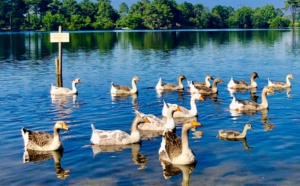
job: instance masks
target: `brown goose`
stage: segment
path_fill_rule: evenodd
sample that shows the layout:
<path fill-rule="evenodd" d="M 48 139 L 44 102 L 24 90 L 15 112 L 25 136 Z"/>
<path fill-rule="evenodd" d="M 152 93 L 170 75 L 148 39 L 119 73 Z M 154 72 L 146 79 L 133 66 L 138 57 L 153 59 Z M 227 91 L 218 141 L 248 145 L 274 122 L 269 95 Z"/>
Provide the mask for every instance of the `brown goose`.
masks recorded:
<path fill-rule="evenodd" d="M 127 95 L 134 94 L 138 93 L 138 90 L 136 84 L 137 81 L 140 81 L 138 77 L 136 76 L 134 76 L 132 80 L 132 88 L 131 88 L 127 86 L 119 85 L 115 85 L 112 81 L 111 86 L 110 93 L 113 95 Z"/>

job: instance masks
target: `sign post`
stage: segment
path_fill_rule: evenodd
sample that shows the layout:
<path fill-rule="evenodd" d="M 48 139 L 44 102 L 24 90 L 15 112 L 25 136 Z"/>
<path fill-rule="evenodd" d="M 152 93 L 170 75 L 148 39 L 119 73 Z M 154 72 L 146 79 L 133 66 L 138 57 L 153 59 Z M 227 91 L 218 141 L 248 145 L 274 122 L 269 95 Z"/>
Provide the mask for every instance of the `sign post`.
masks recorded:
<path fill-rule="evenodd" d="M 56 86 L 61 87 L 63 86 L 62 77 L 62 47 L 61 43 L 64 42 L 69 42 L 69 33 L 62 33 L 62 30 L 60 25 L 59 28 L 58 33 L 50 33 L 50 42 L 53 43 L 58 43 L 58 60 L 57 58 L 55 62 L 56 66 L 56 75 L 57 77 L 56 82 Z"/>

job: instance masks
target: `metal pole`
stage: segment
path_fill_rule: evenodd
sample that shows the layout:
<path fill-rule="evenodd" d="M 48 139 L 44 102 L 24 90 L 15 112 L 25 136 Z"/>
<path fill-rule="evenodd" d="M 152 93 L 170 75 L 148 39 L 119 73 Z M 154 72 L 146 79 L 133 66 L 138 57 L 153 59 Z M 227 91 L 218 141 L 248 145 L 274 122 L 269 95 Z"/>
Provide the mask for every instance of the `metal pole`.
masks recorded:
<path fill-rule="evenodd" d="M 62 47 L 61 42 L 58 42 L 58 61 L 59 59 L 58 66 L 58 73 L 60 73 L 56 75 L 60 77 L 56 77 L 59 79 L 57 79 L 59 83 L 58 84 L 59 87 L 63 87 L 62 74 Z M 62 33 L 62 29 L 60 25 L 59 28 L 58 32 L 61 33 Z"/>

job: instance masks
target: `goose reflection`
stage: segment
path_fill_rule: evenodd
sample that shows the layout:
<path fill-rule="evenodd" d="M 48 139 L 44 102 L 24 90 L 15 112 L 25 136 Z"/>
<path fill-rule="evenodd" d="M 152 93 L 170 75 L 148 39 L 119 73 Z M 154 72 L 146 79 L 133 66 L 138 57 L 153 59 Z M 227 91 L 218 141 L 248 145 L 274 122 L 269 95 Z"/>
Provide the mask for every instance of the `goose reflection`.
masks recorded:
<path fill-rule="evenodd" d="M 144 155 L 139 152 L 140 148 L 140 144 L 138 143 L 134 144 L 126 145 L 101 146 L 99 145 L 92 145 L 93 155 L 95 156 L 103 152 L 118 152 L 123 151 L 126 149 L 131 149 L 133 163 L 139 166 L 138 170 L 141 170 L 146 168 L 146 163 L 147 165 L 150 160 L 146 159 L 149 157 L 146 155 Z"/>
<path fill-rule="evenodd" d="M 268 109 L 265 109 L 261 111 L 262 115 L 261 121 L 264 126 L 264 130 L 267 131 L 273 130 L 275 126 L 275 124 L 273 124 L 269 123 L 270 119 L 268 117 Z"/>
<path fill-rule="evenodd" d="M 192 164 L 188 165 L 180 165 L 170 164 L 166 164 L 161 161 L 161 163 L 163 171 L 163 175 L 165 179 L 168 179 L 172 177 L 172 176 L 176 176 L 182 173 L 182 186 L 189 186 L 190 176 L 190 175 L 194 170 L 197 164 L 197 163 Z"/>
<path fill-rule="evenodd" d="M 245 149 L 248 150 L 252 150 L 253 148 L 249 146 L 248 145 L 246 136 L 245 138 L 237 139 L 230 139 L 226 138 L 228 139 L 222 138 L 219 139 L 229 141 L 235 142 L 240 141 L 242 142 Z"/>
<path fill-rule="evenodd" d="M 51 95 L 52 103 L 53 104 L 56 106 L 56 110 L 58 111 L 59 115 L 58 117 L 60 118 L 64 118 L 66 117 L 73 112 L 72 107 L 79 107 L 79 105 L 77 103 L 77 95 L 75 94 L 73 95 Z M 72 101 L 69 100 L 72 99 Z"/>
<path fill-rule="evenodd" d="M 259 97 L 259 96 L 256 95 L 257 89 L 258 88 L 244 89 L 229 89 L 228 87 L 229 94 L 230 92 L 230 97 L 234 97 L 234 93 L 239 92 L 239 93 L 243 93 L 249 90 L 250 94 L 250 97 L 253 102 L 257 102 Z"/>
<path fill-rule="evenodd" d="M 67 178 L 69 175 L 70 169 L 63 169 L 61 166 L 61 159 L 63 155 L 63 151 L 62 150 L 58 151 L 40 151 L 26 150 L 28 151 L 24 151 L 23 158 L 23 163 L 34 162 L 39 162 L 49 160 L 53 158 L 54 160 L 54 166 L 56 170 L 56 172 L 55 172 L 58 178 L 63 179 Z"/>
<path fill-rule="evenodd" d="M 119 96 L 113 95 L 111 95 L 112 102 L 113 101 L 121 101 L 123 100 L 131 97 L 132 99 L 132 103 L 133 105 L 137 105 L 137 102 L 138 94 L 134 93 L 136 94 L 127 95 L 129 94 L 121 95 L 117 95 Z"/>
<path fill-rule="evenodd" d="M 171 90 L 156 90 L 157 96 L 157 98 L 162 98 L 163 94 L 172 94 L 175 92 Z M 178 99 L 183 99 L 184 91 L 185 90 L 179 90 L 175 91 L 178 93 Z"/>
<path fill-rule="evenodd" d="M 72 96 L 72 102 L 73 104 L 76 103 L 77 99 L 77 94 L 73 94 L 75 95 L 51 95 L 52 103 L 56 105 L 64 105 L 65 103 L 69 103 L 69 100 Z"/>

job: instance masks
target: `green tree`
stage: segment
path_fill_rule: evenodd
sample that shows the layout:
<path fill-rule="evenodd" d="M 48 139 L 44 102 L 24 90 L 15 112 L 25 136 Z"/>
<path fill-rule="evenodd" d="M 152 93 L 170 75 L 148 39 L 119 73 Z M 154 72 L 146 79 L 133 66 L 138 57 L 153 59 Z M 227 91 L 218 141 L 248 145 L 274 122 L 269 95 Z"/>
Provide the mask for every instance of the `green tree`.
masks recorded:
<path fill-rule="evenodd" d="M 270 21 L 270 28 L 279 28 L 288 27 L 290 23 L 290 19 L 289 19 L 285 17 L 277 16 L 277 17 Z"/>
<path fill-rule="evenodd" d="M 254 10 L 250 7 L 243 6 L 243 7 L 237 10 L 234 15 L 229 17 L 228 21 L 229 27 L 246 28 L 252 28 L 252 17 L 254 13 Z"/>
<path fill-rule="evenodd" d="M 53 14 L 61 14 L 65 13 L 63 11 L 63 4 L 61 0 L 54 0 L 47 6 L 49 7 L 49 11 Z"/>
<path fill-rule="evenodd" d="M 117 25 L 131 29 L 142 29 L 144 28 L 143 23 L 144 21 L 141 15 L 139 14 L 129 14 L 128 16 L 124 16 L 120 18 L 117 22 Z"/>
<path fill-rule="evenodd" d="M 104 18 L 109 19 L 113 22 L 117 22 L 116 21 L 119 17 L 119 16 L 110 3 L 110 1 L 108 0 L 99 0 L 98 5 L 98 11 L 96 17 L 98 19 L 102 19 Z"/>
<path fill-rule="evenodd" d="M 81 15 L 71 15 L 70 23 L 69 21 L 67 24 L 67 29 L 70 30 L 85 30 L 90 29 L 92 28 L 91 23 L 91 19 L 89 17 L 85 17 Z"/>
<path fill-rule="evenodd" d="M 180 25 L 182 25 L 193 26 L 194 24 L 192 20 L 193 20 L 194 17 L 195 19 L 194 8 L 193 4 L 189 3 L 185 1 L 184 3 L 180 4 L 179 3 L 177 7 L 180 12 L 181 12 L 179 20 Z"/>
<path fill-rule="evenodd" d="M 58 30 L 56 29 L 60 26 L 62 26 L 62 29 L 66 29 L 66 25 L 67 19 L 63 16 L 65 15 L 60 14 L 56 14 L 52 15 L 51 12 L 48 12 L 43 18 L 42 23 L 43 21 L 43 26 L 45 30 Z"/>
<path fill-rule="evenodd" d="M 9 11 L 7 11 L 7 15 L 5 16 L 8 16 L 9 24 L 10 29 L 14 30 L 15 29 L 19 29 L 23 27 L 24 26 L 23 24 L 25 21 L 25 17 L 24 15 L 28 12 L 28 8 L 24 1 L 22 0 L 9 0 L 7 1 L 9 6 Z"/>
<path fill-rule="evenodd" d="M 4 28 L 8 26 L 6 23 L 10 22 L 9 21 L 8 17 L 9 5 L 6 0 L 0 0 L 0 29 Z"/>
<path fill-rule="evenodd" d="M 291 11 L 292 18 L 292 22 L 294 26 L 295 25 L 295 21 L 296 13 L 299 8 L 300 4 L 300 1 L 298 0 L 286 0 L 285 2 L 285 6 L 284 8 L 286 11 L 289 10 Z"/>
<path fill-rule="evenodd" d="M 126 16 L 128 15 L 129 9 L 128 5 L 126 3 L 122 2 L 119 7 L 119 11 L 118 12 L 121 17 Z"/>
<path fill-rule="evenodd" d="M 283 15 L 282 11 L 279 9 L 275 9 L 273 5 L 267 5 L 263 7 L 255 9 L 252 19 L 252 23 L 254 28 L 268 28 L 270 23 L 275 17 Z"/>
<path fill-rule="evenodd" d="M 232 16 L 235 12 L 233 7 L 229 6 L 229 7 L 218 5 L 212 9 L 212 18 L 213 23 L 212 23 L 214 28 L 228 28 L 228 20 L 230 16 Z"/>
<path fill-rule="evenodd" d="M 63 0 L 63 13 L 65 17 L 70 19 L 72 15 L 76 15 L 80 13 L 80 8 L 76 0 Z"/>
<path fill-rule="evenodd" d="M 173 15 L 171 11 L 170 7 L 164 4 L 154 4 L 152 3 L 147 6 L 144 12 L 143 19 L 144 17 L 144 23 L 146 27 L 151 29 L 166 28 L 171 28 L 172 26 L 173 19 Z"/>
<path fill-rule="evenodd" d="M 80 7 L 82 16 L 87 17 L 89 17 L 93 23 L 95 21 L 95 17 L 98 11 L 97 3 L 92 2 L 89 0 L 83 0 L 79 5 Z"/>

